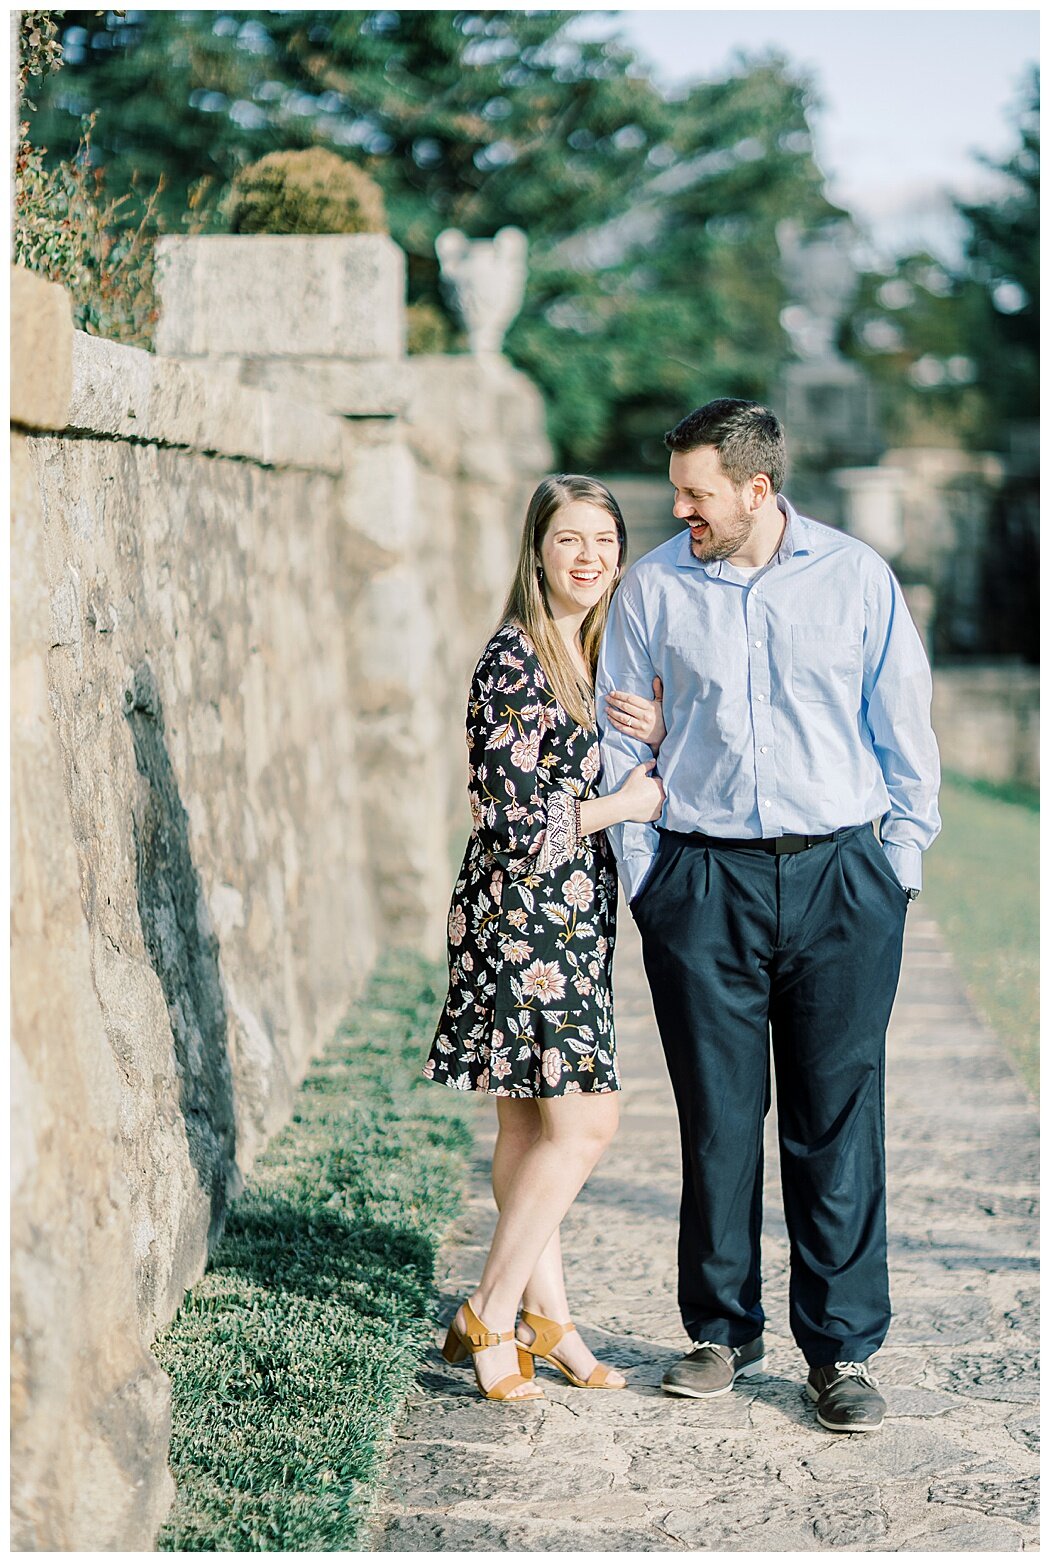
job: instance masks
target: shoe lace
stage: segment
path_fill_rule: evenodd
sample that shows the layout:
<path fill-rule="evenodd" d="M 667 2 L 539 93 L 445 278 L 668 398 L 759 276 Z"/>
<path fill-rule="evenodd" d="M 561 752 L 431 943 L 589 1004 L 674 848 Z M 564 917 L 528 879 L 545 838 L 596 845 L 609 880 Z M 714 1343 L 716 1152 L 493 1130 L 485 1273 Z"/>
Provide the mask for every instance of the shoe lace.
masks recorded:
<path fill-rule="evenodd" d="M 707 1349 L 713 1349 L 717 1351 L 723 1352 L 727 1351 L 731 1353 L 733 1348 L 728 1346 L 724 1342 L 706 1341 L 701 1341 L 694 1345 L 689 1353 L 690 1356 L 694 1356 Z"/>
<path fill-rule="evenodd" d="M 853 1378 L 872 1388 L 877 1388 L 876 1381 L 867 1369 L 866 1363 L 858 1362 L 841 1361 L 834 1364 L 834 1370 L 839 1377 Z"/>

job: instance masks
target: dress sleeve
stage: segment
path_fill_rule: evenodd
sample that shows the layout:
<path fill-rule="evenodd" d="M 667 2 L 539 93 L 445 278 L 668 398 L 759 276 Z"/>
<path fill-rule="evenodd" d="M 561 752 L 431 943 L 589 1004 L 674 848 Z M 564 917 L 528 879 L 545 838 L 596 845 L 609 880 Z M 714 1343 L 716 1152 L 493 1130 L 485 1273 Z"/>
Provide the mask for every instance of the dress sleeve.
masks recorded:
<path fill-rule="evenodd" d="M 546 744 L 559 718 L 559 706 L 545 685 L 536 658 L 509 639 L 497 636 L 488 646 L 474 674 L 467 707 L 467 739 L 469 754 L 469 794 L 475 832 L 504 868 L 521 867 L 531 858 L 537 872 L 548 872 L 573 858 L 579 846 L 577 798 L 553 784 Z"/>

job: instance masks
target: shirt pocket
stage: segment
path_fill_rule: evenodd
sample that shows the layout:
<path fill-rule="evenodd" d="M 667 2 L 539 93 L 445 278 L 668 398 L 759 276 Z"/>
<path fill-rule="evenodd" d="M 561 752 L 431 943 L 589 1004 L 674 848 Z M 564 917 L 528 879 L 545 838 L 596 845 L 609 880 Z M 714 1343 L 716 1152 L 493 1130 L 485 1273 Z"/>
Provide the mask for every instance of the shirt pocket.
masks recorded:
<path fill-rule="evenodd" d="M 791 686 L 794 697 L 800 701 L 838 705 L 856 699 L 859 707 L 861 688 L 862 649 L 860 635 L 841 625 L 793 625 L 791 629 Z"/>

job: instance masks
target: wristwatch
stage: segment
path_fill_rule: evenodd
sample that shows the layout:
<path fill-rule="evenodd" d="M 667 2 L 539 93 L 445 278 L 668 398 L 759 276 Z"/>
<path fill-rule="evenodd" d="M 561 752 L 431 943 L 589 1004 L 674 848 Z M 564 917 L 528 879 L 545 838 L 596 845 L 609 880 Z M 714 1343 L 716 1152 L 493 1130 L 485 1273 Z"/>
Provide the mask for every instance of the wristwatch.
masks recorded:
<path fill-rule="evenodd" d="M 909 902 L 915 901 L 920 895 L 920 889 L 913 887 L 906 887 L 905 892 Z"/>

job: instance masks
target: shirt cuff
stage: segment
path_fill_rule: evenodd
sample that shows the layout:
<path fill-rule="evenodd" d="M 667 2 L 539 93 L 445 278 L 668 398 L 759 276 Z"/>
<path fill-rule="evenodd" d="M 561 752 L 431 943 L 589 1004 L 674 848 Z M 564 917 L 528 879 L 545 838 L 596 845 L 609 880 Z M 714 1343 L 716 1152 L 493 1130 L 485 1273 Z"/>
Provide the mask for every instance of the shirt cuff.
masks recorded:
<path fill-rule="evenodd" d="M 655 851 L 651 853 L 632 853 L 625 856 L 619 864 L 619 872 L 625 895 L 629 904 L 641 893 L 655 860 L 656 855 Z"/>
<path fill-rule="evenodd" d="M 890 842 L 883 842 L 882 846 L 888 860 L 902 886 L 906 889 L 922 890 L 922 852 L 918 847 L 907 845 L 900 845 Z"/>

